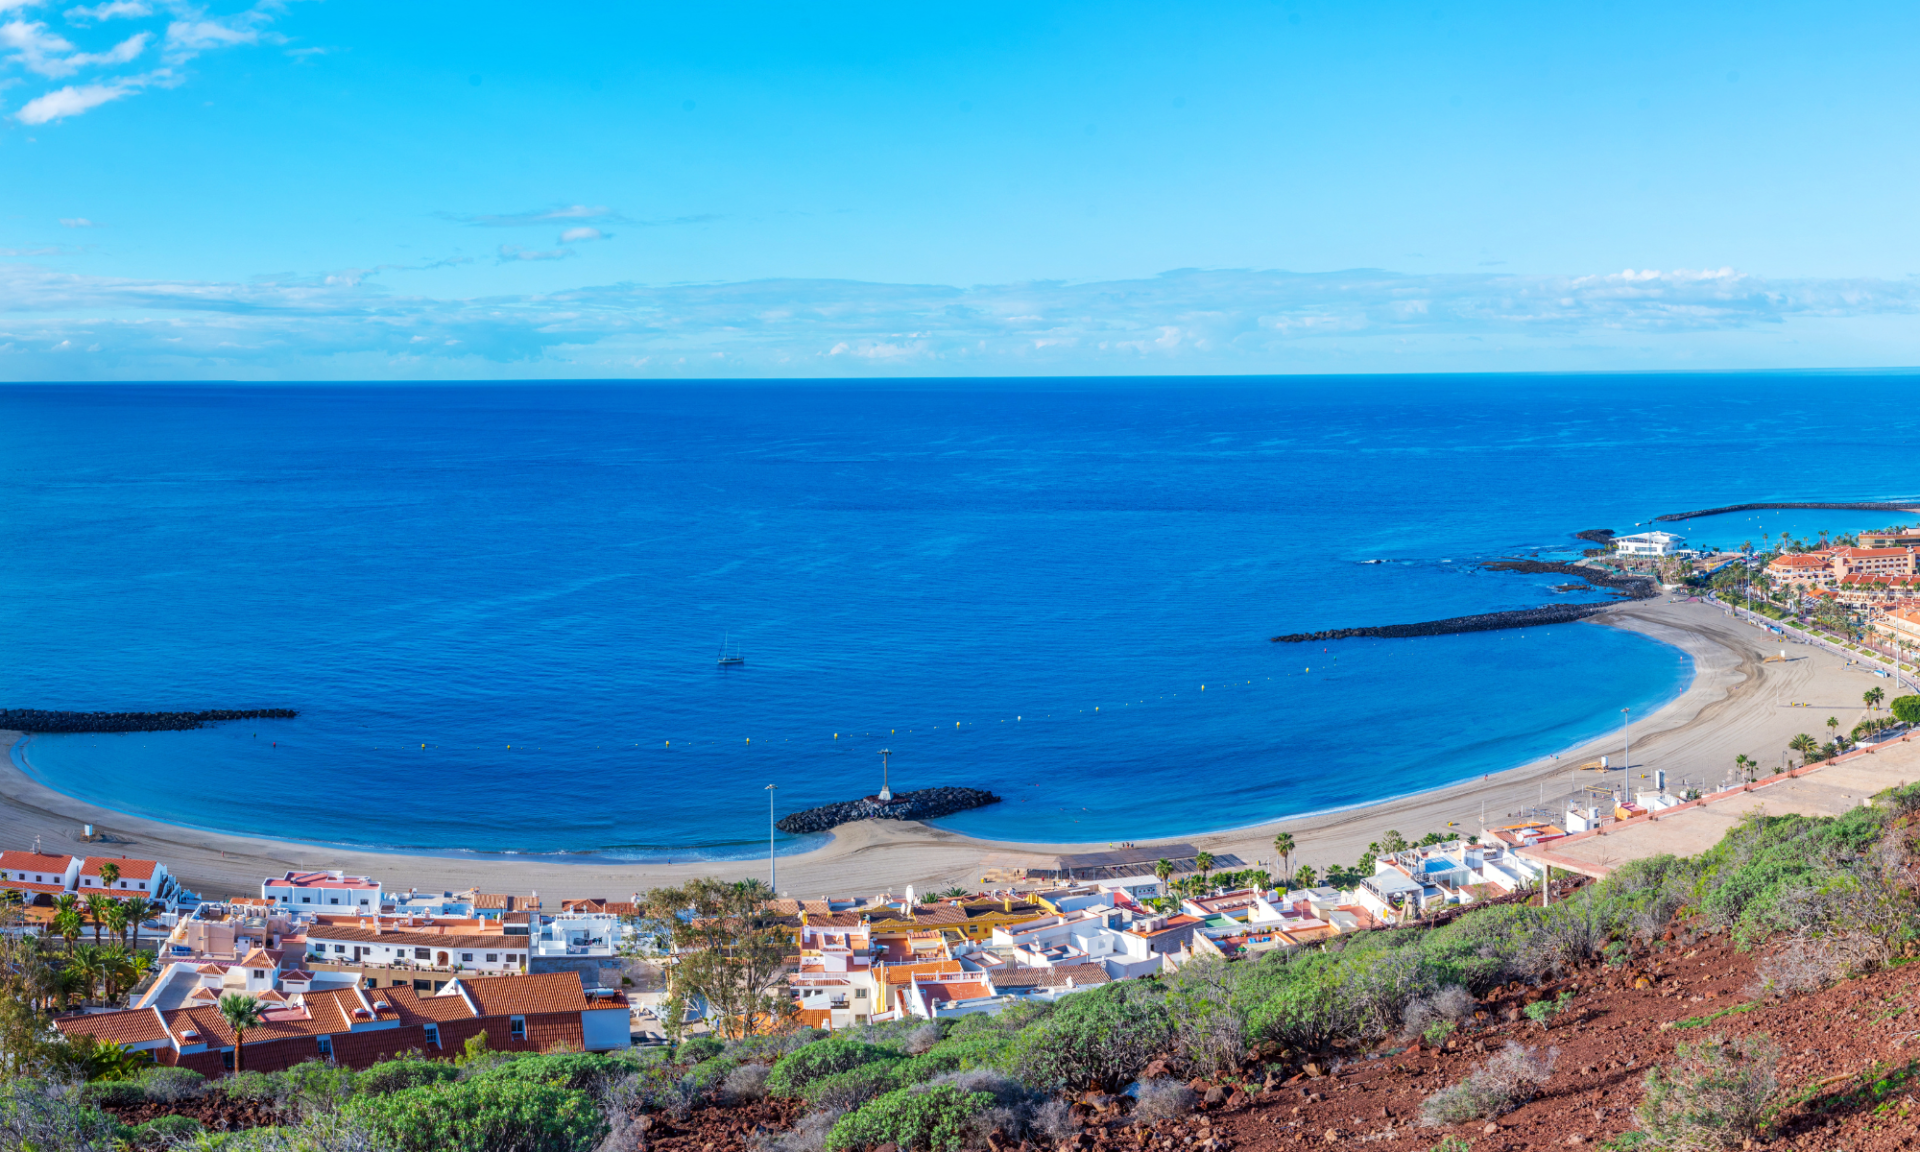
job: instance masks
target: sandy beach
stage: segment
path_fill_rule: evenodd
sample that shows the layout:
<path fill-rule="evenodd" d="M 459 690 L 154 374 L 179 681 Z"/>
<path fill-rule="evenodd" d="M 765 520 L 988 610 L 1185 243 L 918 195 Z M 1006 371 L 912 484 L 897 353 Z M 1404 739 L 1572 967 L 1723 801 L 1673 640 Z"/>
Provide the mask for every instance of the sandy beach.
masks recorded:
<path fill-rule="evenodd" d="M 373 876 L 392 889 L 536 892 L 549 899 L 591 896 L 616 897 L 700 875 L 765 877 L 765 859 L 687 864 L 570 864 L 468 859 L 344 850 L 287 840 L 200 831 L 111 812 L 47 789 L 22 773 L 8 757 L 0 760 L 0 846 L 25 850 L 39 837 L 45 851 L 82 853 L 81 825 L 90 823 L 115 841 L 89 850 L 163 860 L 185 885 L 208 898 L 258 893 L 261 878 L 292 868 L 336 868 Z M 1801 731 L 1825 739 L 1827 716 L 1838 716 L 1844 732 L 1865 714 L 1862 693 L 1891 683 L 1810 646 L 1785 644 L 1788 660 L 1767 662 L 1785 642 L 1706 604 L 1646 601 L 1623 605 L 1572 627 L 1613 626 L 1637 631 L 1688 651 L 1695 663 L 1695 679 L 1672 703 L 1632 725 L 1632 777 L 1664 768 L 1671 779 L 1722 781 L 1740 753 L 1777 766 L 1787 741 Z M 1477 781 L 1331 813 L 1178 839 L 1248 863 L 1273 860 L 1272 836 L 1283 829 L 1296 837 L 1295 862 L 1319 866 L 1351 862 L 1389 827 L 1411 837 L 1454 824 L 1463 832 L 1479 830 L 1483 809 L 1490 823 L 1546 799 L 1555 808 L 1573 785 L 1620 780 L 1620 772 L 1580 772 L 1577 766 L 1606 754 L 1618 765 L 1623 743 L 1617 733 Z M 1110 844 L 1003 843 L 978 840 L 914 822 L 864 822 L 839 828 L 828 846 L 779 860 L 779 889 L 796 896 L 979 885 L 983 869 L 1048 865 L 1059 854 L 1107 850 Z M 4 732 L 0 744 L 10 749 L 20 734 Z"/>

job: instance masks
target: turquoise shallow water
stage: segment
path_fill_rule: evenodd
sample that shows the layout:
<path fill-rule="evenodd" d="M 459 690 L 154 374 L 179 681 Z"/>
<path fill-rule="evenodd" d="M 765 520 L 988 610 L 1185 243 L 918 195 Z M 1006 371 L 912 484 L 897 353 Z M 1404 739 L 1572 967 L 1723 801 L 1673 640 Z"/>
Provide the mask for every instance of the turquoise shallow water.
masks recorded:
<path fill-rule="evenodd" d="M 1581 527 L 1630 528 L 1658 512 L 1756 499 L 1860 499 L 1912 493 L 1913 420 L 1895 416 L 1874 453 L 1817 451 L 1809 379 L 1718 376 L 1234 381 L 972 382 L 876 386 L 16 387 L 0 389 L 0 494 L 10 541 L 0 562 L 0 705 L 67 708 L 296 706 L 299 720 L 179 733 L 35 738 L 25 755 L 48 784 L 110 807 L 208 827 L 391 848 L 695 856 L 764 851 L 767 782 L 784 811 L 873 791 L 888 746 L 898 788 L 955 783 L 992 788 L 1008 802 L 941 822 L 988 838 L 1104 840 L 1190 833 L 1431 788 L 1560 749 L 1674 696 L 1691 673 L 1683 655 L 1646 639 L 1589 624 L 1417 640 L 1270 645 L 1276 633 L 1421 619 L 1554 602 L 1553 578 L 1482 573 L 1472 561 L 1514 554 L 1573 554 Z M 1779 513 L 1692 523 L 1680 529 L 1703 541 L 1879 525 L 1884 514 Z M 723 635 L 745 652 L 744 667 L 715 666 Z"/>

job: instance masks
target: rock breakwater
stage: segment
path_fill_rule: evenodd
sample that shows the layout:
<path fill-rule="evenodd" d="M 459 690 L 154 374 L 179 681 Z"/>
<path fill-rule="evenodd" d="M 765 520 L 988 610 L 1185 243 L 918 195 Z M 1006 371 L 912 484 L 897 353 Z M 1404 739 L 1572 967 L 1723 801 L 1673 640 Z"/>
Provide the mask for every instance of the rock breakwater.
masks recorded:
<path fill-rule="evenodd" d="M 196 729 L 205 724 L 248 719 L 289 719 L 298 716 L 297 710 L 279 708 L 264 709 L 161 712 L 82 712 L 29 709 L 0 709 L 0 729 L 44 734 L 67 733 L 115 733 Z"/>
<path fill-rule="evenodd" d="M 1749 510 L 1852 510 L 1875 511 L 1920 511 L 1920 500 L 1901 501 L 1829 502 L 1754 502 L 1660 515 L 1653 518 L 1658 522 L 1672 522 Z"/>
<path fill-rule="evenodd" d="M 1577 605 L 1552 605 L 1401 624 L 1336 629 L 1271 637 L 1273 643 L 1318 642 L 1350 638 L 1405 638 L 1543 626 L 1576 621 L 1606 610 L 1612 604 L 1585 604 Z M 1646 599 L 1657 595 L 1657 587 L 1650 577 L 1618 574 L 1588 565 L 1530 560 L 1502 560 L 1481 565 L 1485 570 L 1517 572 L 1527 574 L 1554 573 L 1576 576 L 1594 586 L 1611 591 L 1624 599 Z"/>
<path fill-rule="evenodd" d="M 778 830 L 791 834 L 800 834 L 826 831 L 841 824 L 868 819 L 927 820 L 1000 802 L 1001 798 L 986 790 L 956 787 L 937 787 L 893 794 L 892 802 L 884 803 L 874 797 L 816 807 L 791 814 L 775 823 Z"/>

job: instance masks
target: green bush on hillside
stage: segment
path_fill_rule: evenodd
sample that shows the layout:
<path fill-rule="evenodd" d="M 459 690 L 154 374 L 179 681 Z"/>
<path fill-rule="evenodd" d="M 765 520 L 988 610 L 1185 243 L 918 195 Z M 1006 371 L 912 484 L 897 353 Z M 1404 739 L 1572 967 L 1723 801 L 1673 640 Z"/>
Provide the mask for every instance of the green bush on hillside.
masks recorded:
<path fill-rule="evenodd" d="M 459 1079 L 459 1070 L 449 1063 L 419 1059 L 402 1058 L 377 1063 L 355 1075 L 354 1086 L 357 1092 L 377 1095 Z"/>
<path fill-rule="evenodd" d="M 835 1037 L 818 1041 L 784 1056 L 774 1065 L 766 1086 L 769 1094 L 786 1097 L 799 1096 L 808 1084 L 820 1078 L 842 1072 L 863 1064 L 897 1057 L 898 1053 L 890 1049 L 849 1038 Z"/>
<path fill-rule="evenodd" d="M 1905 695 L 1893 699 L 1890 704 L 1890 710 L 1895 718 L 1907 724 L 1920 724 L 1920 695 Z"/>
<path fill-rule="evenodd" d="M 681 1044 L 675 1054 L 677 1062 L 687 1064 L 698 1064 L 726 1052 L 728 1045 L 720 1039 L 712 1036 L 699 1036 L 688 1039 Z"/>
<path fill-rule="evenodd" d="M 355 1097 L 342 1112 L 348 1119 L 364 1123 L 374 1137 L 401 1152 L 574 1152 L 594 1146 L 605 1134 L 608 1125 L 586 1094 L 549 1084 L 503 1079 L 478 1079 L 461 1082 L 443 1082 L 382 1095 Z"/>
<path fill-rule="evenodd" d="M 1011 1067 L 1023 1081 L 1040 1090 L 1061 1090 L 1096 1085 L 1115 1092 L 1131 1080 L 1171 1041 L 1171 1027 L 1155 986 L 1142 982 L 1117 982 L 1063 998 L 1047 1018 L 1021 1031 L 1010 1055 Z"/>
<path fill-rule="evenodd" d="M 170 1115 L 156 1118 L 131 1128 L 125 1139 L 128 1145 L 136 1149 L 164 1149 L 191 1138 L 204 1131 L 203 1125 L 193 1118 L 177 1115 Z"/>
<path fill-rule="evenodd" d="M 575 1090 L 591 1090 L 610 1079 L 626 1075 L 634 1071 L 636 1065 L 618 1057 L 600 1053 L 572 1052 L 523 1056 L 485 1068 L 471 1077 L 476 1080 L 512 1080 L 551 1084 Z"/>
<path fill-rule="evenodd" d="M 825 1143 L 829 1152 L 842 1149 L 893 1143 L 903 1150 L 928 1150 L 932 1152 L 957 1152 L 971 1142 L 975 1119 L 993 1104 L 994 1098 L 989 1092 L 969 1092 L 949 1084 L 899 1089 L 840 1119 L 832 1128 Z"/>

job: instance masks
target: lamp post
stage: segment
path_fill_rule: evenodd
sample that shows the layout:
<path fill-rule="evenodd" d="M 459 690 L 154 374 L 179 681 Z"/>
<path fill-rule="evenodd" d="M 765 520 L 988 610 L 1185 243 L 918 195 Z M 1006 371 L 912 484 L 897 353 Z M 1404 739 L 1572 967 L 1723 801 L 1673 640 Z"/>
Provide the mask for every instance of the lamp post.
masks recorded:
<path fill-rule="evenodd" d="M 1623 719 L 1623 736 L 1625 743 L 1623 769 L 1630 774 L 1631 764 L 1631 749 L 1629 708 L 1621 708 Z M 1627 786 L 1623 777 L 1622 791 L 1624 800 Z"/>
<path fill-rule="evenodd" d="M 777 898 L 778 893 L 777 886 L 777 858 L 775 854 L 774 795 L 778 788 L 777 784 L 770 784 L 765 787 L 769 800 L 769 851 L 770 889 Z"/>

